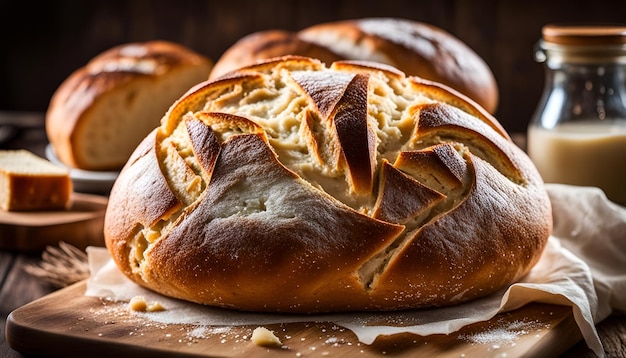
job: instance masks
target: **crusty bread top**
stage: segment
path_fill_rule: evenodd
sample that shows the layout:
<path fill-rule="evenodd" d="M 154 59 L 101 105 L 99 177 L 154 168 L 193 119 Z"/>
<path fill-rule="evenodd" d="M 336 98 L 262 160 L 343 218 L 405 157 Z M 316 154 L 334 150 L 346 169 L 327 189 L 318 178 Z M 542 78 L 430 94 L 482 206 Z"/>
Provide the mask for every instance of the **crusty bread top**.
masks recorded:
<path fill-rule="evenodd" d="M 329 64 L 338 60 L 357 60 L 374 61 L 394 66 L 407 74 L 445 84 L 468 96 L 491 113 L 495 113 L 499 98 L 498 87 L 494 76 L 486 62 L 466 44 L 451 34 L 442 29 L 426 23 L 398 18 L 362 18 L 317 24 L 296 32 L 277 30 L 266 30 L 257 32 L 244 37 L 234 44 L 217 60 L 209 78 L 215 78 L 225 73 L 269 58 L 286 55 L 298 55 L 316 58 Z"/>
<path fill-rule="evenodd" d="M 301 312 L 414 308 L 455 304 L 492 293 L 526 274 L 539 258 L 552 227 L 551 208 L 540 177 L 526 154 L 513 144 L 496 120 L 473 102 L 445 86 L 405 75 L 400 70 L 378 63 L 339 61 L 328 67 L 314 59 L 290 56 L 255 64 L 194 87 L 171 107 L 159 128 L 144 139 L 123 170 L 112 191 L 105 219 L 105 242 L 120 269 L 135 282 L 162 293 L 195 302 L 247 310 Z"/>
<path fill-rule="evenodd" d="M 83 67 L 76 70 L 61 84 L 52 97 L 46 116 L 46 129 L 48 137 L 60 161 L 71 167 L 90 170 L 119 170 L 143 137 L 158 125 L 161 118 L 171 104 L 190 87 L 207 79 L 213 64 L 209 59 L 181 45 L 165 41 L 149 41 L 119 45 L 96 56 Z"/>

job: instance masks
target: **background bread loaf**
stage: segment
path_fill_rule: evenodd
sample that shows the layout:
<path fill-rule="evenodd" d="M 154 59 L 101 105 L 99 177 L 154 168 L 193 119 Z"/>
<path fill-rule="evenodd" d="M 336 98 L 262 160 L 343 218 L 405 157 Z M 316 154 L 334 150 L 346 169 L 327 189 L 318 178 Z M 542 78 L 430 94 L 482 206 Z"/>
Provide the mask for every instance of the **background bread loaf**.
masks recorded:
<path fill-rule="evenodd" d="M 157 126 L 170 105 L 192 86 L 207 79 L 213 64 L 210 60 L 181 45 L 163 41 L 124 44 L 110 49 L 92 59 L 88 64 L 72 73 L 59 87 L 52 97 L 46 116 L 46 129 L 48 138 L 59 160 L 70 167 L 89 170 L 119 170 L 142 139 Z"/>
<path fill-rule="evenodd" d="M 498 87 L 493 73 L 483 59 L 468 46 L 456 37 L 438 27 L 417 21 L 395 18 L 362 18 L 364 19 L 345 20 L 314 25 L 297 32 L 274 30 L 259 31 L 241 39 L 228 49 L 224 53 L 217 61 L 209 77 L 214 78 L 227 72 L 269 58 L 285 55 L 300 55 L 319 59 L 323 62 L 330 63 L 339 60 L 362 60 L 379 62 L 393 66 L 408 74 L 445 84 L 468 96 L 491 113 L 495 113 L 499 98 Z"/>
<path fill-rule="evenodd" d="M 496 120 L 473 102 L 446 86 L 410 76 L 381 63 L 338 61 L 327 67 L 318 60 L 301 57 L 287 57 L 269 60 L 195 86 L 171 107 L 161 125 L 145 138 L 122 171 L 111 192 L 105 220 L 105 242 L 116 263 L 125 274 L 139 284 L 167 295 L 204 304 L 258 311 L 304 312 L 359 310 L 391 310 L 456 304 L 495 292 L 526 274 L 539 258 L 552 227 L 550 204 L 538 173 L 524 152 L 514 145 Z"/>

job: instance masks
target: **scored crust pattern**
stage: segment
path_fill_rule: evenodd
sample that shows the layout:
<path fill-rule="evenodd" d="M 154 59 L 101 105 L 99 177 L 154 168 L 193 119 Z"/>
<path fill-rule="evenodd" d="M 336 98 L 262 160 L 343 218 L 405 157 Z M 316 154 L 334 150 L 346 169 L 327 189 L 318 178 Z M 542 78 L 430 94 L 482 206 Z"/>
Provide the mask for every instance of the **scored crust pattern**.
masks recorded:
<path fill-rule="evenodd" d="M 300 57 L 283 57 L 242 69 L 194 87 L 171 107 L 161 123 L 136 150 L 113 187 L 105 220 L 105 241 L 121 271 L 139 284 L 170 296 L 201 303 L 245 310 L 295 312 L 402 309 L 456 304 L 492 293 L 528 273 L 540 255 L 551 229 L 550 205 L 540 178 L 527 156 L 515 146 L 497 121 L 466 98 L 441 85 L 405 75 L 394 68 L 383 65 L 351 61 L 334 62 L 329 68 L 319 61 Z"/>

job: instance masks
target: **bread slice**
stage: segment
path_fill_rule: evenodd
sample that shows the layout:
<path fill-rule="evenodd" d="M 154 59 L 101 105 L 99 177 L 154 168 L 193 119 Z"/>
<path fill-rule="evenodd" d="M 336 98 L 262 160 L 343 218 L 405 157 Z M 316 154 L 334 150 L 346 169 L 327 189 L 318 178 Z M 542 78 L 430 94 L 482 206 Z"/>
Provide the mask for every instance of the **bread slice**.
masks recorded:
<path fill-rule="evenodd" d="M 72 192 L 72 183 L 67 170 L 48 161 L 26 150 L 1 150 L 0 155 L 0 207 L 6 211 L 51 210 L 66 209 L 70 204 L 70 196 Z"/>

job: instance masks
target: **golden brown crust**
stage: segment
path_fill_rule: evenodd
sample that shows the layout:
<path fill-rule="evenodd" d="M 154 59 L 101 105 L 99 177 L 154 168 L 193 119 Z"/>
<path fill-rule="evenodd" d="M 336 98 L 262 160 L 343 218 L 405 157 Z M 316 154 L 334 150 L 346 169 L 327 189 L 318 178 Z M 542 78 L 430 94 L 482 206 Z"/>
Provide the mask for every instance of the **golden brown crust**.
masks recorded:
<path fill-rule="evenodd" d="M 420 85 L 397 70 L 376 64 L 340 62 L 327 68 L 319 60 L 290 56 L 250 66 L 193 88 L 171 107 L 160 128 L 147 138 L 123 170 L 111 194 L 105 224 L 106 245 L 125 274 L 140 285 L 174 297 L 210 305 L 257 311 L 308 312 L 359 310 L 389 310 L 457 304 L 494 292 L 524 276 L 538 260 L 552 228 L 550 204 L 538 173 L 526 155 L 510 141 L 494 118 L 485 116 L 468 101 L 441 86 Z M 159 197 L 160 204 L 150 203 L 149 196 Z"/>
<path fill-rule="evenodd" d="M 444 84 L 464 94 L 478 103 L 490 113 L 494 113 L 497 108 L 499 97 L 498 88 L 493 74 L 487 64 L 470 48 L 456 37 L 440 28 L 422 22 L 393 18 L 362 18 L 364 19 L 345 20 L 314 25 L 297 32 L 274 30 L 261 31 L 248 35 L 231 46 L 217 61 L 209 78 L 215 78 L 228 72 L 266 59 L 288 55 L 296 55 L 316 58 L 327 64 L 341 60 L 359 60 L 380 62 L 395 67 L 407 74 Z"/>
<path fill-rule="evenodd" d="M 208 78 L 212 63 L 209 59 L 181 45 L 164 41 L 150 41 L 139 43 L 130 43 L 116 46 L 96 56 L 84 66 L 73 72 L 59 87 L 52 96 L 46 116 L 46 130 L 48 138 L 59 160 L 70 167 L 91 170 L 120 170 L 142 138 L 159 124 L 159 120 L 172 102 L 191 86 Z"/>
<path fill-rule="evenodd" d="M 69 177 L 51 176 L 32 176 L 15 176 L 11 177 L 8 190 L 11 194 L 11 199 L 6 208 L 1 208 L 10 211 L 31 211 L 54 210 L 65 210 L 70 204 L 70 198 L 72 191 L 72 186 Z"/>

